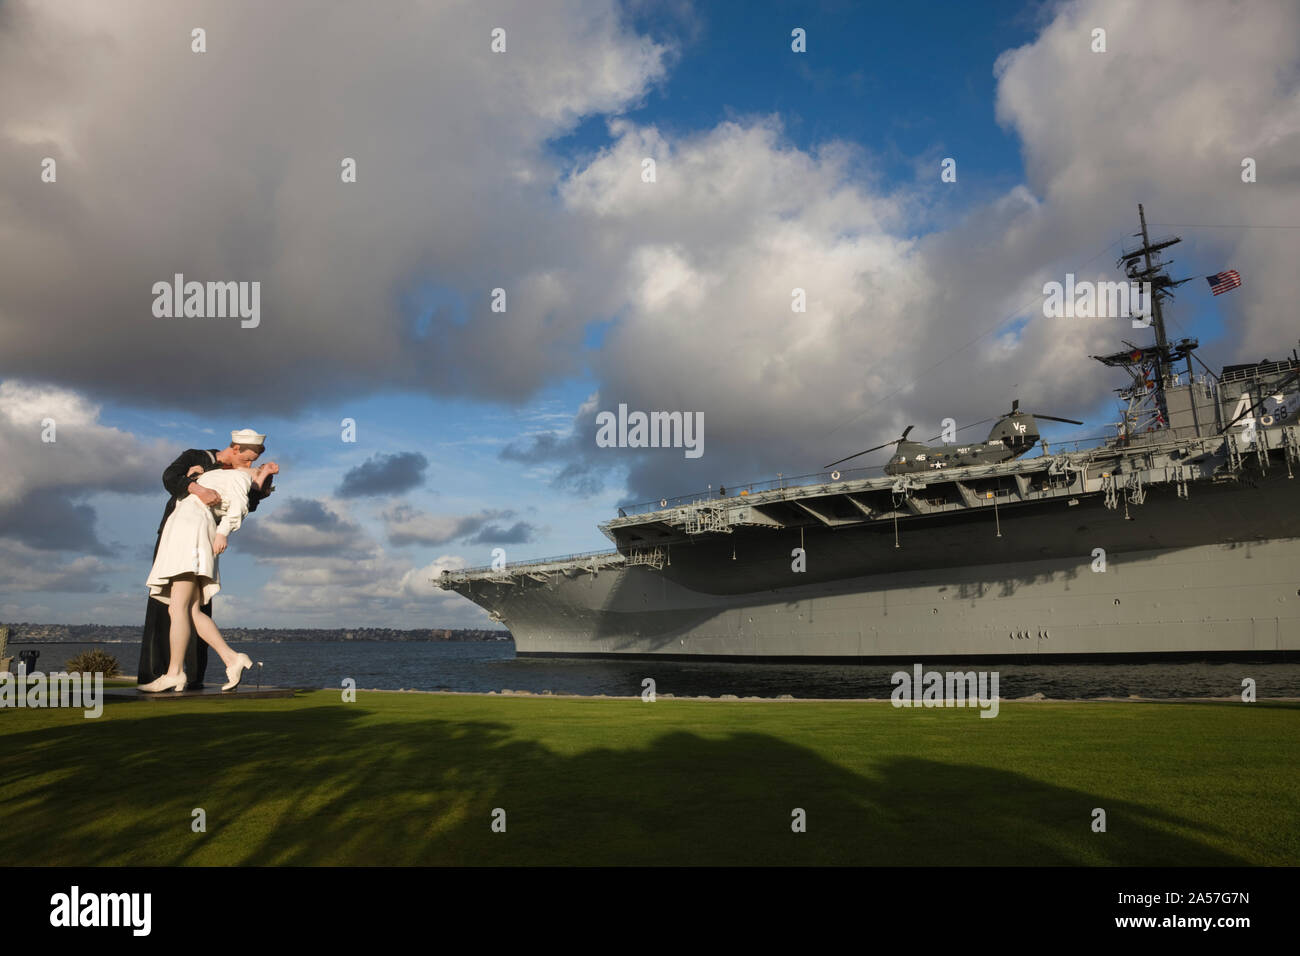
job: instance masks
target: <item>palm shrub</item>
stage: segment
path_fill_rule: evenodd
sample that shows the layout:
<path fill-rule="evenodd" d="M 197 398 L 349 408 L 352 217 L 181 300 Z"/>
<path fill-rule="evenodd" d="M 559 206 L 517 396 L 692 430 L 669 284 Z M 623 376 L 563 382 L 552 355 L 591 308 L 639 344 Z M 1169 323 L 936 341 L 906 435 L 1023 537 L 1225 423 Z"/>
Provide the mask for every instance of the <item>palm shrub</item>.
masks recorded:
<path fill-rule="evenodd" d="M 101 673 L 108 678 L 120 674 L 120 666 L 116 658 L 99 649 L 93 649 L 77 655 L 69 660 L 64 667 L 67 673 Z"/>

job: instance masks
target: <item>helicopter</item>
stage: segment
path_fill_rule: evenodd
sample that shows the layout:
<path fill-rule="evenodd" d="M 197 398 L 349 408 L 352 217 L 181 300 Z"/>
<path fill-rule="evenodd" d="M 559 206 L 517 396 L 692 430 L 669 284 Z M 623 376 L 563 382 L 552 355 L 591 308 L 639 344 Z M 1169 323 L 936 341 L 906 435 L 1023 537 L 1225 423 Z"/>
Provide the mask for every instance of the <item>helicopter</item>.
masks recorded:
<path fill-rule="evenodd" d="M 885 466 L 885 472 L 891 476 L 946 468 L 993 464 L 1010 460 L 1025 454 L 1040 440 L 1036 419 L 1079 425 L 1084 423 L 1066 418 L 1019 411 L 1019 400 L 1013 400 L 1011 411 L 1000 416 L 984 442 L 964 445 L 950 443 L 936 446 L 908 440 L 907 436 L 914 426 L 909 425 L 899 438 L 844 458 L 825 466 L 829 468 L 877 450 L 891 446 L 897 446 L 895 454 Z M 989 421 L 985 419 L 962 427 L 958 431 Z"/>

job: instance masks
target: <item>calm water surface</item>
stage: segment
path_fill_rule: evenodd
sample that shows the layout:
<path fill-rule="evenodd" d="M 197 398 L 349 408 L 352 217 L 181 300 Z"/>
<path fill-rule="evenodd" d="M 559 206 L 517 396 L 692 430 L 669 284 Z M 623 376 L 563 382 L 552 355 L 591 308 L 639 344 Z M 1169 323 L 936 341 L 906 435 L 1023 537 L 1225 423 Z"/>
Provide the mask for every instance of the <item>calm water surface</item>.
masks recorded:
<path fill-rule="evenodd" d="M 469 691 L 525 690 L 536 693 L 626 696 L 640 695 L 644 678 L 654 678 L 657 693 L 681 696 L 739 696 L 817 698 L 886 698 L 894 690 L 889 677 L 903 666 L 692 662 L 516 658 L 513 641 L 485 643 L 343 642 L 246 643 L 235 647 L 261 663 L 261 682 L 282 686 L 338 689 L 345 678 L 354 678 L 357 688 Z M 1218 697 L 1240 695 L 1243 677 L 1255 679 L 1259 697 L 1300 697 L 1300 663 L 1162 663 L 965 665 L 947 661 L 931 664 L 921 661 L 929 670 L 997 670 L 1003 700 L 1040 693 L 1050 698 L 1126 697 Z M 116 657 L 125 673 L 134 677 L 138 662 L 138 644 L 10 644 L 9 655 L 28 648 L 40 651 L 39 670 L 61 670 L 70 656 L 97 647 Z M 214 654 L 205 677 L 209 683 L 224 683 L 224 670 Z M 257 683 L 257 668 L 244 679 Z"/>

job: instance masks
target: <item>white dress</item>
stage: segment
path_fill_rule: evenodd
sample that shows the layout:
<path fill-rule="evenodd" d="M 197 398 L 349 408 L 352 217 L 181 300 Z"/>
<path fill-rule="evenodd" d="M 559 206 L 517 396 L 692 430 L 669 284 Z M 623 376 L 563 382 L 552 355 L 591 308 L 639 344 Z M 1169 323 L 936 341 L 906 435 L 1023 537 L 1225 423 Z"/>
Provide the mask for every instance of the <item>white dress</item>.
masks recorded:
<path fill-rule="evenodd" d="M 214 553 L 214 537 L 218 534 L 229 535 L 240 527 L 243 518 L 248 512 L 252 473 L 250 469 L 219 469 L 205 472 L 194 481 L 221 494 L 220 503 L 210 508 L 192 493 L 178 503 L 163 528 L 156 557 L 146 582 L 150 595 L 166 605 L 170 603 L 171 578 L 185 574 L 195 574 L 201 585 L 202 593 L 199 605 L 207 604 L 220 589 L 218 558 Z"/>

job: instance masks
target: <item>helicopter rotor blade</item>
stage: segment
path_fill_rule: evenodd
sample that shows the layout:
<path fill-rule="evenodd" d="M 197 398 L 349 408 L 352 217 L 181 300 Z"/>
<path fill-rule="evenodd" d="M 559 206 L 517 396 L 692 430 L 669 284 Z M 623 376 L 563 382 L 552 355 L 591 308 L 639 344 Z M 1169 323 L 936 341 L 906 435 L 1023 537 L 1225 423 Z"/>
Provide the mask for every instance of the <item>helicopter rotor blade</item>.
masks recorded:
<path fill-rule="evenodd" d="M 982 420 L 962 426 L 956 429 L 957 432 L 995 420 L 992 418 L 987 418 Z M 928 442 L 932 442 L 940 440 L 943 436 L 939 435 L 940 436 L 935 436 L 928 440 Z"/>
<path fill-rule="evenodd" d="M 1034 414 L 1031 416 L 1037 419 L 1041 419 L 1077 425 L 1083 425 L 1084 423 L 1079 421 L 1065 418 L 1056 417 L 1048 415 Z"/>
<path fill-rule="evenodd" d="M 877 450 L 897 444 L 901 440 L 896 440 L 866 450 L 828 464 L 823 468 L 830 468 L 834 466 Z"/>
<path fill-rule="evenodd" d="M 844 462 L 887 447 L 898 444 L 906 440 L 908 434 L 914 426 L 910 425 L 904 430 L 900 438 L 874 447 L 831 463 L 823 467 L 829 468 Z"/>

